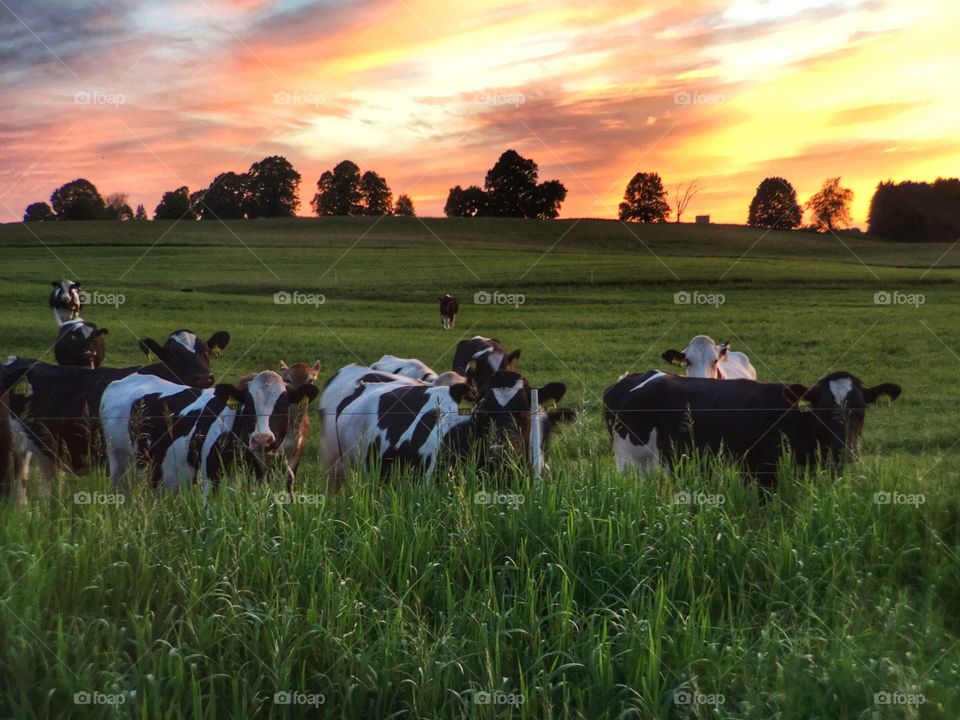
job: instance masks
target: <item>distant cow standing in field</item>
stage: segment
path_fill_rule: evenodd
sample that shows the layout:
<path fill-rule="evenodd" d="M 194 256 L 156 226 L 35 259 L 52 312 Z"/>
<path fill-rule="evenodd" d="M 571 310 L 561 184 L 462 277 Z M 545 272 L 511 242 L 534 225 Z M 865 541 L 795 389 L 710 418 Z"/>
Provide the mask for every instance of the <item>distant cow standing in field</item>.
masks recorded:
<path fill-rule="evenodd" d="M 662 354 L 662 358 L 669 363 L 685 367 L 687 377 L 714 379 L 740 379 L 757 380 L 757 372 L 745 354 L 729 350 L 729 340 L 719 346 L 707 335 L 698 335 L 691 339 L 684 351 L 668 350 Z"/>
<path fill-rule="evenodd" d="M 80 283 L 68 280 L 52 281 L 53 290 L 49 299 L 49 304 L 53 312 L 56 323 L 59 328 L 64 323 L 78 318 L 83 306 L 80 291 Z"/>
<path fill-rule="evenodd" d="M 448 330 L 453 329 L 459 308 L 459 304 L 454 296 L 447 294 L 439 298 L 441 322 L 443 329 Z"/>
<path fill-rule="evenodd" d="M 288 431 L 283 443 L 283 451 L 291 471 L 295 479 L 309 430 L 309 414 L 307 406 L 310 398 L 304 396 L 299 403 L 289 405 L 288 414 Z M 289 390 L 295 390 L 305 385 L 313 385 L 317 379 L 322 366 L 318 359 L 313 366 L 298 362 L 289 367 L 281 359 L 280 366 L 280 373 Z"/>

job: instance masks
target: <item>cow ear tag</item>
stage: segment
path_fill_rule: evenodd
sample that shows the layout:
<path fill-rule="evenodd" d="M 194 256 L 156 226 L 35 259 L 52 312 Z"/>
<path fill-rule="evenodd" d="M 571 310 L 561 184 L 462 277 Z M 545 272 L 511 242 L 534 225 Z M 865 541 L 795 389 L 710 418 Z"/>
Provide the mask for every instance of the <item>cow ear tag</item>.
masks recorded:
<path fill-rule="evenodd" d="M 812 406 L 812 402 L 808 399 L 800 399 L 797 403 L 798 409 L 802 412 L 809 412 Z"/>
<path fill-rule="evenodd" d="M 458 405 L 458 415 L 469 415 L 472 413 L 473 407 L 472 403 L 466 398 L 462 398 Z"/>
<path fill-rule="evenodd" d="M 13 388 L 13 394 L 27 397 L 32 395 L 32 386 L 26 378 L 22 378 Z"/>
<path fill-rule="evenodd" d="M 309 402 L 309 398 L 307 397 L 303 397 L 299 402 L 298 404 L 301 409 L 306 410 L 308 406 Z"/>
<path fill-rule="evenodd" d="M 468 366 L 468 370 L 473 373 L 477 372 L 476 371 L 477 366 L 477 362 L 476 358 L 472 358 L 469 363 Z"/>
<path fill-rule="evenodd" d="M 888 408 L 891 403 L 891 395 L 883 393 L 878 395 L 874 402 L 875 406 L 878 408 Z"/>
<path fill-rule="evenodd" d="M 540 404 L 542 409 L 549 410 L 555 409 L 557 406 L 557 401 L 554 399 L 550 399 Z"/>
<path fill-rule="evenodd" d="M 147 355 L 147 360 L 150 362 L 159 362 L 159 358 L 158 357 L 155 353 L 151 352 L 147 352 L 146 357 Z"/>
<path fill-rule="evenodd" d="M 231 409 L 235 411 L 239 410 L 240 406 L 240 401 L 233 397 L 227 398 L 227 406 Z"/>
<path fill-rule="evenodd" d="M 219 358 L 222 356 L 223 349 L 218 346 L 215 346 L 211 348 L 211 351 L 214 357 Z"/>

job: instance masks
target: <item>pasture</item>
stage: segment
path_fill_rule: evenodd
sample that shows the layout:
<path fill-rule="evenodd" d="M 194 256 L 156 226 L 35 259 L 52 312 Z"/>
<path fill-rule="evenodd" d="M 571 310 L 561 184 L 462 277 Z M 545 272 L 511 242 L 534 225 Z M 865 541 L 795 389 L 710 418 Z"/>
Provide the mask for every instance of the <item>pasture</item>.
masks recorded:
<path fill-rule="evenodd" d="M 46 302 L 51 280 L 72 277 L 103 297 L 82 314 L 108 331 L 106 366 L 141 363 L 136 339 L 187 326 L 205 337 L 221 328 L 232 333 L 230 347 L 212 367 L 219 381 L 295 361 L 322 361 L 321 383 L 346 362 L 373 362 L 386 352 L 448 370 L 456 341 L 481 333 L 523 350 L 519 368 L 535 384 L 562 380 L 579 420 L 559 433 L 548 453 L 550 482 L 494 486 L 470 468 L 428 484 L 399 477 L 389 484 L 356 473 L 337 497 L 324 497 L 315 417 L 295 503 L 283 502 L 279 478 L 268 488 L 229 482 L 205 506 L 198 493 L 153 494 L 141 486 L 127 506 L 110 505 L 105 472 L 65 478 L 49 497 L 33 497 L 27 509 L 0 505 L 0 717 L 284 718 L 501 718 L 960 718 L 960 421 L 955 388 L 960 362 L 959 249 L 718 226 L 626 226 L 608 221 L 354 219 L 218 223 L 40 223 L 0 226 L 0 352 L 51 359 L 55 328 Z M 784 482 L 767 504 L 729 466 L 693 463 L 652 479 L 616 475 L 599 403 L 603 390 L 625 372 L 665 367 L 659 353 L 704 332 L 749 355 L 762 380 L 809 383 L 835 369 L 849 370 L 869 384 L 898 382 L 904 393 L 893 405 L 868 410 L 862 458 L 836 479 L 819 473 Z M 436 299 L 454 293 L 461 305 L 455 330 L 441 330 Z M 493 294 L 514 304 L 474 304 L 475 293 Z"/>

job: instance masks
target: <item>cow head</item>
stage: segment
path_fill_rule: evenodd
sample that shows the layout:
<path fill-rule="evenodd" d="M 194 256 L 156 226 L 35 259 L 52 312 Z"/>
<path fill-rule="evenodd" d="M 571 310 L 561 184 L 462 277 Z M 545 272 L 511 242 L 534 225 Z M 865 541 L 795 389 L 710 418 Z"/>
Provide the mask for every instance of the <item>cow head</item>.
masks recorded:
<path fill-rule="evenodd" d="M 55 346 L 55 355 L 58 363 L 62 365 L 79 366 L 96 368 L 101 365 L 105 356 L 105 344 L 104 337 L 109 331 L 105 328 L 98 328 L 95 324 L 87 322 L 81 319 L 65 322 L 60 329 L 60 334 Z"/>
<path fill-rule="evenodd" d="M 80 283 L 68 280 L 52 281 L 53 290 L 48 303 L 62 323 L 71 320 L 78 318 L 83 306 L 80 290 Z"/>
<path fill-rule="evenodd" d="M 214 378 L 210 370 L 210 363 L 212 356 L 219 356 L 230 340 L 229 333 L 222 331 L 216 332 L 205 342 L 192 331 L 184 329 L 173 332 L 162 346 L 151 338 L 140 339 L 139 346 L 151 361 L 162 363 L 156 375 L 174 382 L 199 388 L 208 388 L 214 384 Z"/>
<path fill-rule="evenodd" d="M 686 367 L 686 376 L 713 379 L 721 379 L 720 362 L 726 360 L 730 344 L 728 340 L 718 347 L 710 336 L 698 335 L 693 338 L 683 352 L 672 349 L 662 352 L 662 358 L 672 364 Z"/>
<path fill-rule="evenodd" d="M 503 461 L 505 450 L 512 449 L 515 457 L 525 462 L 529 455 L 529 441 L 532 422 L 540 423 L 540 454 L 541 462 L 553 428 L 556 424 L 572 420 L 575 416 L 574 411 L 567 409 L 552 409 L 564 396 L 567 387 L 562 383 L 552 382 L 538 389 L 539 408 L 531 408 L 531 386 L 523 376 L 513 371 L 499 371 L 491 376 L 490 380 L 480 391 L 475 415 L 476 429 L 479 435 L 490 442 L 490 459 Z"/>
<path fill-rule="evenodd" d="M 235 409 L 241 422 L 250 428 L 247 447 L 251 451 L 261 453 L 272 453 L 281 446 L 289 430 L 289 407 L 303 402 L 307 404 L 317 398 L 320 389 L 309 383 L 291 389 L 278 373 L 267 370 L 236 384 L 222 383 L 217 385 L 214 392 L 217 397 Z M 237 424 L 233 432 L 237 432 Z"/>
<path fill-rule="evenodd" d="M 823 378 L 808 388 L 802 385 L 784 386 L 784 396 L 802 411 L 809 412 L 816 421 L 813 426 L 822 455 L 821 459 L 837 465 L 858 455 L 867 406 L 880 402 L 895 400 L 902 392 L 901 387 L 890 382 L 871 387 L 865 387 L 861 380 L 847 372 L 835 372 Z"/>
<path fill-rule="evenodd" d="M 317 379 L 322 366 L 320 361 L 318 360 L 311 366 L 305 363 L 298 362 L 289 367 L 282 359 L 280 362 L 280 373 L 287 385 L 291 387 L 296 388 L 306 384 L 313 384 Z"/>
<path fill-rule="evenodd" d="M 521 354 L 519 349 L 509 353 L 498 340 L 479 336 L 469 339 L 458 343 L 454 357 L 453 370 L 467 377 L 470 382 L 476 387 L 482 389 L 494 374 L 501 371 L 517 372 L 517 362 Z"/>

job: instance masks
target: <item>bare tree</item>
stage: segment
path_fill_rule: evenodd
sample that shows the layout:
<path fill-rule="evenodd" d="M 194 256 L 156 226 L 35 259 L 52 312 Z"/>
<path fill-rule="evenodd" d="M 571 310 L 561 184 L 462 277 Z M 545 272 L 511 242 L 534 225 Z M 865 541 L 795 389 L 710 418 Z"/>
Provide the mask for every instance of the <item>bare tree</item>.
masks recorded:
<path fill-rule="evenodd" d="M 699 179 L 695 179 L 687 184 L 685 190 L 682 183 L 678 184 L 675 194 L 676 222 L 680 224 L 682 214 L 684 213 L 693 197 L 700 192 Z"/>

